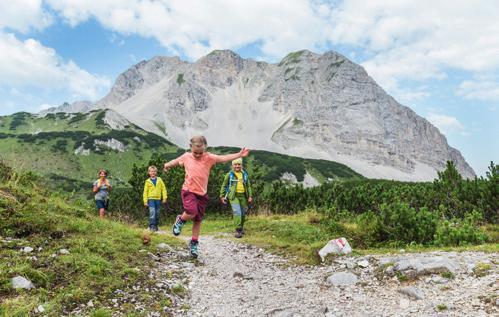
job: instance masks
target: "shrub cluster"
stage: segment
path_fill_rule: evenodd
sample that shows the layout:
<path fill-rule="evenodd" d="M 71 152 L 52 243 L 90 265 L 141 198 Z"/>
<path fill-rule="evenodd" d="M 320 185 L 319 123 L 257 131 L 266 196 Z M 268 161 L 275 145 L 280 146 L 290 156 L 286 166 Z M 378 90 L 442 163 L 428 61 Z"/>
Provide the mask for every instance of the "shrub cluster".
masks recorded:
<path fill-rule="evenodd" d="M 485 242 L 487 238 L 478 228 L 483 223 L 497 224 L 498 218 L 499 186 L 499 168 L 492 163 L 485 178 L 462 179 L 452 162 L 448 162 L 446 170 L 438 174 L 438 178 L 431 182 L 414 183 L 382 180 L 362 180 L 327 182 L 320 186 L 312 188 L 305 188 L 301 185 L 291 185 L 276 181 L 272 183 L 265 182 L 265 176 L 268 171 L 266 166 L 261 166 L 256 160 L 248 159 L 245 163 L 257 163 L 246 167 L 252 180 L 256 212 L 294 214 L 306 210 L 316 210 L 324 214 L 321 225 L 333 228 L 344 227 L 345 234 L 350 234 L 356 241 L 356 245 L 371 246 L 381 243 L 412 243 L 428 245 L 456 245 Z M 113 194 L 113 205 L 116 210 L 141 219 L 145 216 L 141 196 L 149 165 L 155 165 L 161 170 L 164 162 L 182 153 L 171 153 L 166 157 L 154 156 L 147 165 L 133 167 L 132 176 L 129 182 L 132 187 Z M 169 194 L 169 206 L 170 214 L 178 214 L 182 208 L 180 193 L 184 178 L 184 171 L 180 168 L 173 168 L 167 175 L 159 174 L 165 181 Z M 225 174 L 229 169 L 229 164 L 216 166 L 211 170 L 208 192 L 210 199 L 208 206 L 208 212 L 221 211 L 224 207 L 218 202 L 219 190 Z M 347 223 L 355 226 L 346 226 Z"/>

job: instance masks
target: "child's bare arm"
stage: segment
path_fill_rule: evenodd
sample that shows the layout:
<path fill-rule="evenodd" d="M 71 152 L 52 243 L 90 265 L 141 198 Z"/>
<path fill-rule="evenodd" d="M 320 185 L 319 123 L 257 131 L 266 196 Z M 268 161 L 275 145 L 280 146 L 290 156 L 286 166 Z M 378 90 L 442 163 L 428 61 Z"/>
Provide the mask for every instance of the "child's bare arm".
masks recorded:
<path fill-rule="evenodd" d="M 218 155 L 217 158 L 217 163 L 222 163 L 231 161 L 238 158 L 245 157 L 249 155 L 249 149 L 245 148 L 243 148 L 239 151 L 241 152 L 231 154 L 223 155 Z"/>
<path fill-rule="evenodd" d="M 164 164 L 164 170 L 165 172 L 169 170 L 170 168 L 181 165 L 180 161 L 180 157 L 179 157 Z"/>

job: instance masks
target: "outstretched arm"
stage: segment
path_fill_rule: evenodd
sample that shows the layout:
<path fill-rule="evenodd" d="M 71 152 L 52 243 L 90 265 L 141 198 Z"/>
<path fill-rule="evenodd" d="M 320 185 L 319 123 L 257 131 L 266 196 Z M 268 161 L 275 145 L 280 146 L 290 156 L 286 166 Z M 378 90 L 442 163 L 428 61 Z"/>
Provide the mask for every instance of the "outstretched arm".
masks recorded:
<path fill-rule="evenodd" d="M 179 157 L 164 164 L 164 171 L 167 172 L 170 168 L 181 165 L 180 162 L 180 157 Z"/>
<path fill-rule="evenodd" d="M 249 155 L 249 149 L 245 148 L 243 148 L 239 151 L 241 152 L 231 154 L 223 155 L 218 155 L 217 158 L 217 163 L 222 163 L 231 161 L 238 158 L 245 157 Z"/>

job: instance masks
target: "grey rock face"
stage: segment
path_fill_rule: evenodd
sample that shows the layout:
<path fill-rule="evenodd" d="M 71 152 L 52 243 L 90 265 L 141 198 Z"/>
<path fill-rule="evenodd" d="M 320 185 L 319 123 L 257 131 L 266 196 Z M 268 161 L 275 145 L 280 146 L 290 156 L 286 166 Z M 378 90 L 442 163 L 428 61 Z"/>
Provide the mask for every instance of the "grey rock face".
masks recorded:
<path fill-rule="evenodd" d="M 88 101 L 78 101 L 71 103 L 72 104 L 66 102 L 61 105 L 57 107 L 52 107 L 48 109 L 42 111 L 37 115 L 42 116 L 44 116 L 50 113 L 64 112 L 67 113 L 77 113 L 81 112 L 83 113 L 88 112 L 94 109 L 94 105 L 92 102 Z"/>
<path fill-rule="evenodd" d="M 407 180 L 430 180 L 437 176 L 437 171 L 443 170 L 447 160 L 453 160 L 463 177 L 474 177 L 474 173 L 459 152 L 448 145 L 445 137 L 429 122 L 392 98 L 359 66 L 338 53 L 332 51 L 321 55 L 306 51 L 290 53 L 277 65 L 245 59 L 230 51 L 215 51 L 193 63 L 184 62 L 175 57 L 157 57 L 137 64 L 119 76 L 109 94 L 96 103 L 96 107 L 113 109 L 146 130 L 160 133 L 176 144 L 186 146 L 191 134 L 204 134 L 211 145 L 243 146 L 304 157 L 328 159 L 344 163 L 365 176 Z"/>

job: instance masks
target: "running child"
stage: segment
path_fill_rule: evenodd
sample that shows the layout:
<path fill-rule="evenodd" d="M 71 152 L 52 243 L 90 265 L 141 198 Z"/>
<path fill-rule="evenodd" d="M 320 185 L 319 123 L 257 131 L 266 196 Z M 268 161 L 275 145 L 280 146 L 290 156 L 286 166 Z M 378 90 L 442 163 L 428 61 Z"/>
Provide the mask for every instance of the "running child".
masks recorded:
<path fill-rule="evenodd" d="M 185 180 L 182 189 L 181 194 L 183 205 L 183 213 L 177 217 L 172 229 L 174 235 L 178 236 L 181 232 L 183 225 L 189 220 L 193 220 L 192 235 L 190 243 L 190 253 L 192 257 L 197 258 L 199 254 L 198 249 L 198 242 L 202 221 L 208 201 L 207 189 L 210 170 L 215 164 L 227 162 L 242 157 L 246 157 L 249 153 L 249 149 L 241 148 L 240 152 L 226 155 L 216 155 L 206 151 L 207 143 L 205 136 L 195 136 L 190 141 L 190 147 L 191 151 L 184 154 L 178 158 L 164 164 L 164 170 L 167 171 L 171 168 L 177 166 L 183 166 L 185 170 Z"/>

